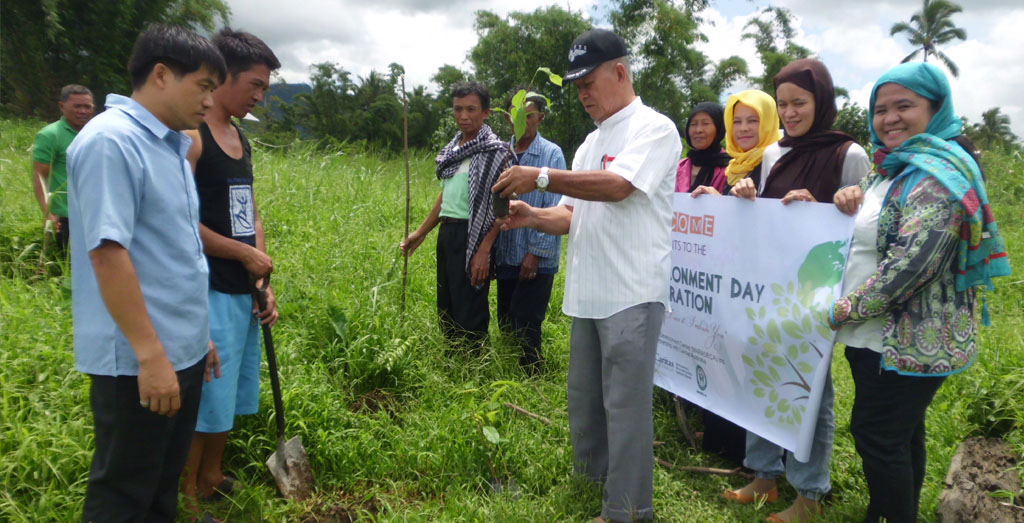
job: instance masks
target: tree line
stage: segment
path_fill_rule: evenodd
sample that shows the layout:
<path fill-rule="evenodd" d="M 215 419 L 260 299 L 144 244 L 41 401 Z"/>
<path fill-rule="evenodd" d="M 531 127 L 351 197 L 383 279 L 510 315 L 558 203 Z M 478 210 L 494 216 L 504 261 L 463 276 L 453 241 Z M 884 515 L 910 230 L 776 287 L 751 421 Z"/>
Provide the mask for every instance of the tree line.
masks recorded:
<path fill-rule="evenodd" d="M 113 0 L 93 4 L 72 0 L 6 0 L 0 4 L 3 38 L 0 42 L 0 98 L 5 114 L 54 118 L 56 92 L 65 83 L 83 83 L 99 94 L 131 91 L 123 68 L 136 35 L 151 21 L 172 22 L 207 30 L 229 21 L 230 12 L 225 0 Z M 785 8 L 766 7 L 747 23 L 739 38 L 753 42 L 763 73 L 754 76 L 739 55 L 713 62 L 695 46 L 708 38 L 699 29 L 711 0 L 612 0 L 608 15 L 614 30 L 624 38 L 632 51 L 635 90 L 647 103 L 683 127 L 690 107 L 701 101 L 720 100 L 732 85 L 745 84 L 773 93 L 772 77 L 790 60 L 815 56 L 812 50 L 795 43 L 794 15 Z M 489 11 L 477 11 L 474 27 L 479 40 L 469 53 L 467 70 L 445 64 L 432 76 L 433 91 L 422 85 L 406 86 L 411 148 L 438 148 L 457 130 L 449 115 L 448 89 L 457 81 L 478 80 L 490 88 L 494 106 L 501 107 L 512 90 L 527 85 L 540 65 L 561 71 L 571 42 L 592 24 L 581 12 L 553 6 L 501 16 Z M 327 148 L 343 143 L 394 151 L 403 147 L 403 66 L 394 62 L 385 70 L 357 77 L 336 62 L 311 65 L 309 83 L 288 99 L 272 96 L 256 113 L 262 122 L 249 127 L 269 141 L 280 143 L 300 138 L 316 139 Z M 917 49 L 903 60 L 934 56 L 955 75 L 958 68 L 937 46 L 967 35 L 951 21 L 962 8 L 948 0 L 923 0 L 923 7 L 906 22 L 895 23 L 891 34 L 904 34 Z M 571 89 L 538 82 L 533 88 L 551 99 L 550 113 L 542 133 L 571 151 L 594 128 Z M 965 132 L 983 148 L 1021 148 L 1005 114 L 993 107 L 976 123 L 965 122 Z M 849 100 L 846 90 L 837 85 L 842 102 L 835 126 L 867 144 L 867 109 Z M 488 122 L 503 136 L 511 136 L 511 129 L 497 113 Z M 273 92 L 296 86 L 277 84 Z"/>

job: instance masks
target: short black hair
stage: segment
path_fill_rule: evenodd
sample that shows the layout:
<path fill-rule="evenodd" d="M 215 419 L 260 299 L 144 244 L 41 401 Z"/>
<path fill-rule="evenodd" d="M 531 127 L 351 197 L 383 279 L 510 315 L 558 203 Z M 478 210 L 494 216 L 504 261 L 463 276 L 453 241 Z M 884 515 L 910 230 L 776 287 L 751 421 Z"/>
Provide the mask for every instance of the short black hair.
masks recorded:
<path fill-rule="evenodd" d="M 91 90 L 84 86 L 79 84 L 68 84 L 61 89 L 59 93 L 59 100 L 62 102 L 66 102 L 71 95 L 82 94 L 93 96 Z"/>
<path fill-rule="evenodd" d="M 464 97 L 474 93 L 479 97 L 481 104 L 483 110 L 490 110 L 490 96 L 489 91 L 486 86 L 478 82 L 458 82 L 452 86 L 452 102 L 456 98 Z"/>
<path fill-rule="evenodd" d="M 128 62 L 128 71 L 133 88 L 137 89 L 144 85 L 149 75 L 157 63 L 162 63 L 174 72 L 175 76 L 180 77 L 198 70 L 205 65 L 218 74 L 219 82 L 223 83 L 226 76 L 226 67 L 223 56 L 210 41 L 191 30 L 182 26 L 162 24 L 152 24 L 138 36 Z"/>
<path fill-rule="evenodd" d="M 527 96 L 524 101 L 524 106 L 530 103 L 532 103 L 540 113 L 545 113 L 547 108 L 547 100 L 542 96 L 534 92 L 534 96 Z M 528 86 L 520 85 L 516 85 L 508 95 L 505 105 L 505 109 L 509 110 L 512 104 L 512 100 L 516 94 L 521 90 L 525 90 L 529 93 Z"/>
<path fill-rule="evenodd" d="M 260 64 L 266 65 L 272 71 L 279 69 L 282 65 L 276 56 L 266 43 L 251 33 L 233 30 L 229 27 L 224 27 L 213 36 L 211 41 L 221 54 L 225 60 L 228 72 L 232 75 L 236 75 L 249 69 L 255 65 Z"/>

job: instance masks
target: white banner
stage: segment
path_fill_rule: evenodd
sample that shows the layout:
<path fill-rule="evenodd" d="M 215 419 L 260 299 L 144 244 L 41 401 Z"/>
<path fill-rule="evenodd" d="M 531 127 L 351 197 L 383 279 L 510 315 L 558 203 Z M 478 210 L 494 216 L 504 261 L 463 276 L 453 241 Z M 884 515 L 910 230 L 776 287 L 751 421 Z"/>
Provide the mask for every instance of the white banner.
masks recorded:
<path fill-rule="evenodd" d="M 808 460 L 821 395 L 830 365 L 834 334 L 827 325 L 827 308 L 839 294 L 854 221 L 829 204 L 795 202 L 784 207 L 778 199 L 759 199 L 753 202 L 731 197 L 706 196 L 694 198 L 685 193 L 676 193 L 673 229 L 672 275 L 669 282 L 672 311 L 663 324 L 655 370 L 655 384 L 717 414 L 793 452 L 800 461 Z"/>

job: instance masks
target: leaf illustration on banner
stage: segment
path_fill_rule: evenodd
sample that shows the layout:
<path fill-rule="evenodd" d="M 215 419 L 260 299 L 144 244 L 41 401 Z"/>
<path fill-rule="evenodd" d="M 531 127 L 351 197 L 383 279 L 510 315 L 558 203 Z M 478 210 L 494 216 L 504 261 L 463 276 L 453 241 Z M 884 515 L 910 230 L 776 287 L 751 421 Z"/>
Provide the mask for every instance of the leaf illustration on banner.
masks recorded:
<path fill-rule="evenodd" d="M 820 288 L 831 288 L 842 280 L 846 260 L 843 250 L 847 242 L 843 241 L 832 241 L 822 243 L 812 247 L 798 271 L 797 278 L 799 286 L 799 294 L 800 302 L 805 305 L 812 303 L 814 294 Z"/>
<path fill-rule="evenodd" d="M 823 352 L 816 342 L 820 337 L 831 339 L 831 331 L 821 332 L 820 327 L 828 328 L 822 311 L 812 307 L 810 300 L 805 304 L 802 298 L 814 278 L 828 288 L 836 284 L 826 271 L 809 271 L 811 275 L 801 284 L 772 284 L 772 310 L 765 306 L 756 309 L 749 307 L 745 310 L 747 318 L 756 320 L 752 322 L 753 335 L 747 341 L 757 351 L 741 356 L 745 366 L 749 368 L 754 396 L 767 403 L 763 412 L 766 418 L 783 425 L 800 425 L 805 414 L 815 365 L 823 359 Z M 819 249 L 819 261 L 833 262 L 831 250 Z M 813 287 L 811 297 L 818 287 Z M 801 268 L 805 276 L 809 273 Z"/>

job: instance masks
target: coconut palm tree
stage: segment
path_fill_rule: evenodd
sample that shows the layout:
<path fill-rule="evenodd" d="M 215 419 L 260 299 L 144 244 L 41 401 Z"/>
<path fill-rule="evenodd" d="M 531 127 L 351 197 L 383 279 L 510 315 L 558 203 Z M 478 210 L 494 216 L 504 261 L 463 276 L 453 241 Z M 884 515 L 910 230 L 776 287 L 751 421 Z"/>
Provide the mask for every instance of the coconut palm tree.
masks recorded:
<path fill-rule="evenodd" d="M 989 147 L 1005 147 L 1015 145 L 1017 138 L 1011 129 L 1009 116 L 1000 113 L 1000 108 L 996 107 L 988 110 L 982 113 L 982 121 L 973 125 L 976 132 L 975 135 L 979 143 Z"/>
<path fill-rule="evenodd" d="M 923 0 L 923 8 L 911 16 L 910 22 L 900 22 L 893 25 L 889 33 L 893 36 L 902 33 L 907 33 L 907 37 L 910 43 L 918 48 L 902 60 L 904 64 L 923 52 L 923 60 L 927 61 L 929 53 L 946 66 L 954 77 L 958 77 L 958 67 L 946 54 L 937 49 L 936 45 L 948 43 L 954 39 L 966 40 L 966 32 L 961 28 L 955 26 L 952 20 L 952 15 L 962 11 L 961 6 L 947 0 Z"/>

